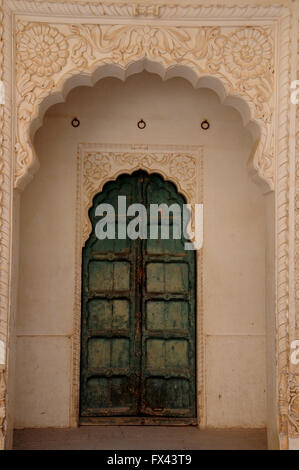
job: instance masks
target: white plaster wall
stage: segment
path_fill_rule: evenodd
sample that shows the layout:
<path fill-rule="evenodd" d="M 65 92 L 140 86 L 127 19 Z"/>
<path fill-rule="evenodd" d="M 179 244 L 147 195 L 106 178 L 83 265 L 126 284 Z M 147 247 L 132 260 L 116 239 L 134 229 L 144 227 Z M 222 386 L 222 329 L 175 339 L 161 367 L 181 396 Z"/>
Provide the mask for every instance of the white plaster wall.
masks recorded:
<path fill-rule="evenodd" d="M 210 426 L 234 426 L 255 427 L 264 426 L 266 417 L 265 322 L 265 211 L 264 197 L 248 175 L 247 163 L 252 143 L 248 132 L 243 128 L 239 114 L 233 108 L 222 106 L 214 93 L 206 89 L 194 90 L 190 84 L 182 79 L 174 79 L 164 82 L 156 75 L 144 73 L 130 77 L 125 83 L 115 79 L 103 79 L 93 88 L 82 87 L 73 90 L 69 95 L 66 103 L 55 105 L 46 115 L 43 127 L 36 133 L 35 146 L 42 167 L 21 197 L 19 297 L 18 301 L 15 427 L 68 426 L 71 388 L 71 344 L 74 292 L 76 161 L 77 143 L 82 142 L 175 144 L 204 145 L 204 189 L 205 197 L 204 220 L 204 269 L 203 273 L 205 376 L 203 424 Z M 212 127 L 206 132 L 200 129 L 201 120 L 208 118 Z M 148 123 L 143 132 L 135 125 L 141 117 Z M 75 129 L 70 125 L 74 115 L 80 119 L 82 125 Z"/>

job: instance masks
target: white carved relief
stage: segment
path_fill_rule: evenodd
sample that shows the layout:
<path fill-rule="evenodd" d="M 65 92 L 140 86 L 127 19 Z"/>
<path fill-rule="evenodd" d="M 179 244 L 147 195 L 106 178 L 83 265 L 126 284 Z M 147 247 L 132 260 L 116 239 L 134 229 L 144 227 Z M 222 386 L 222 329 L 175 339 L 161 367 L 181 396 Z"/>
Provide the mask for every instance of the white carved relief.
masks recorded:
<path fill-rule="evenodd" d="M 295 297 L 295 309 L 296 309 L 294 338 L 299 340 L 299 106 L 297 103 L 296 108 L 296 127 L 295 154 L 296 158 L 295 167 L 296 174 L 295 175 L 295 181 L 296 185 L 295 190 Z M 290 437 L 299 438 L 299 374 L 298 365 L 291 365 L 290 369 L 291 369 L 289 376 L 289 395 L 288 402 L 289 406 L 288 408 L 290 427 Z M 297 64 L 297 80 L 299 80 L 299 19 L 298 17 Z"/>
<path fill-rule="evenodd" d="M 104 18 L 108 16 L 114 18 L 132 18 L 141 17 L 148 18 L 152 17 L 164 19 L 205 19 L 207 18 L 235 20 L 246 19 L 249 21 L 256 18 L 261 20 L 274 19 L 279 19 L 286 9 L 281 5 L 271 3 L 263 5 L 255 4 L 251 3 L 238 5 L 229 6 L 217 4 L 206 5 L 198 4 L 183 5 L 178 3 L 158 4 L 151 4 L 132 2 L 128 3 L 124 2 L 101 2 L 94 0 L 83 2 L 79 0 L 5 0 L 9 7 L 15 12 L 30 12 L 33 14 L 41 14 L 46 17 L 50 17 L 55 13 L 62 16 L 83 16 L 89 18 Z"/>
<path fill-rule="evenodd" d="M 271 26 L 263 27 L 186 27 L 131 24 L 52 24 L 18 21 L 16 38 L 18 131 L 16 145 L 16 186 L 23 187 L 30 178 L 29 173 L 34 173 L 38 163 L 29 139 L 31 122 L 38 117 L 40 103 L 51 93 L 61 89 L 68 78 L 80 73 L 91 74 L 101 65 L 116 64 L 123 69 L 127 69 L 129 65 L 139 60 L 147 59 L 162 65 L 165 72 L 176 66 L 188 66 L 194 73 L 198 80 L 207 75 L 216 77 L 222 81 L 228 94 L 242 97 L 251 109 L 252 117 L 263 129 L 252 163 L 259 176 L 273 189 L 274 182 L 273 151 L 273 108 L 274 66 L 273 31 Z"/>
<path fill-rule="evenodd" d="M 5 103 L 0 102 L 0 341 L 2 352 L 0 364 L 0 449 L 4 448 L 5 439 L 7 427 L 7 416 L 6 403 L 7 395 L 6 380 L 7 376 L 6 361 L 6 354 L 9 313 L 9 287 L 10 263 L 11 259 L 10 255 L 11 225 L 10 199 L 11 195 L 11 172 L 12 160 L 10 151 L 11 133 L 11 125 L 10 116 L 11 112 L 10 103 L 10 94 L 7 88 L 11 75 L 11 71 L 6 59 L 10 53 L 10 47 L 6 44 L 11 33 L 9 20 L 3 4 L 3 0 L 0 0 L 0 79 L 6 88 L 5 92 L 6 96 Z"/>
<path fill-rule="evenodd" d="M 289 416 L 290 430 L 289 435 L 292 437 L 298 437 L 299 433 L 299 373 L 297 374 L 290 374 L 289 381 L 289 411 L 288 409 Z"/>

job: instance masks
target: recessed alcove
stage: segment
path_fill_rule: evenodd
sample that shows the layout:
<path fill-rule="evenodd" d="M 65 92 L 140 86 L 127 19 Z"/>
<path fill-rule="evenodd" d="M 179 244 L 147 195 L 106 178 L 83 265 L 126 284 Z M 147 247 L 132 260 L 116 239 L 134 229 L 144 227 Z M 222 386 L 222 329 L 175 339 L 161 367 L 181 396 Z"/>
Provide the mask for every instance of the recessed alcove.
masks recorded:
<path fill-rule="evenodd" d="M 247 166 L 258 132 L 252 123 L 247 126 L 249 119 L 247 107 L 242 115 L 235 109 L 234 98 L 224 98 L 222 104 L 218 93 L 205 87 L 207 83 L 203 80 L 200 88 L 195 88 L 183 78 L 176 77 L 163 81 L 159 75 L 143 71 L 133 74 L 124 80 L 114 77 L 98 78 L 94 86 L 72 86 L 63 103 L 56 103 L 45 112 L 42 125 L 35 133 L 34 146 L 41 167 L 21 196 L 20 213 L 20 263 L 17 326 L 17 342 L 15 400 L 15 427 L 67 427 L 72 425 L 73 356 L 76 222 L 77 160 L 78 144 L 83 143 L 100 143 L 137 145 L 203 146 L 204 240 L 202 266 L 202 289 L 197 289 L 197 296 L 202 297 L 202 310 L 197 312 L 197 319 L 201 315 L 202 339 L 196 358 L 197 364 L 201 364 L 203 405 L 200 418 L 201 427 L 266 427 L 266 307 L 272 300 L 266 292 L 266 280 L 271 278 L 273 269 L 265 259 L 270 245 L 267 236 L 272 219 L 271 195 L 264 196 L 261 189 L 251 178 Z M 201 130 L 201 122 L 206 119 L 210 122 L 210 129 Z M 75 116 L 80 120 L 80 127 L 74 128 L 70 123 Z M 139 129 L 137 125 L 140 118 L 146 122 L 146 129 Z"/>

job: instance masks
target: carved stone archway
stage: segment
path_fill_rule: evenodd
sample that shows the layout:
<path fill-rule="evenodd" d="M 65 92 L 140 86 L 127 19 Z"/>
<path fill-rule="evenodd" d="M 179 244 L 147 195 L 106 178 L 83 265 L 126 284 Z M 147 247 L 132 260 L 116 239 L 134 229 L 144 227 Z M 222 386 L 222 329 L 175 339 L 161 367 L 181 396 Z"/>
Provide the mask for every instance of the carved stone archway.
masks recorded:
<path fill-rule="evenodd" d="M 52 104 L 59 101 L 74 87 L 84 83 L 89 85 L 106 76 L 117 76 L 122 79 L 137 71 L 147 70 L 157 72 L 164 79 L 178 76 L 182 76 L 191 82 L 195 88 L 204 86 L 215 90 L 220 98 L 238 109 L 254 135 L 256 143 L 250 163 L 252 172 L 259 176 L 269 190 L 274 188 L 273 94 L 274 84 L 274 47 L 273 26 L 234 27 L 208 26 L 197 27 L 148 25 L 150 24 L 63 24 L 41 23 L 18 21 L 16 40 L 16 74 L 17 96 L 16 102 L 18 119 L 16 149 L 15 187 L 23 189 L 38 167 L 38 161 L 31 142 L 31 137 L 41 123 L 44 111 Z"/>
<path fill-rule="evenodd" d="M 122 79 L 128 74 L 145 69 L 159 73 L 164 78 L 181 75 L 188 79 L 195 87 L 208 86 L 214 89 L 224 102 L 234 105 L 240 112 L 255 137 L 256 145 L 251 161 L 251 169 L 264 183 L 265 188 L 276 191 L 276 245 L 275 268 L 277 375 L 277 412 L 280 447 L 287 448 L 291 439 L 299 441 L 299 418 L 297 410 L 299 391 L 299 373 L 289 360 L 290 342 L 299 335 L 299 322 L 296 316 L 294 266 L 296 234 L 294 220 L 295 182 L 294 165 L 290 163 L 295 154 L 295 140 L 291 130 L 295 128 L 295 113 L 290 104 L 290 79 L 296 76 L 296 47 L 292 32 L 297 25 L 297 10 L 271 3 L 263 6 L 249 4 L 240 6 L 183 6 L 172 4 L 160 5 L 115 3 L 111 4 L 63 0 L 0 0 L 0 12 L 3 24 L 0 58 L 0 77 L 6 87 L 6 103 L 0 105 L 0 122 L 3 138 L 0 158 L 1 222 L 0 226 L 1 252 L 0 346 L 2 351 L 8 351 L 8 332 L 13 335 L 12 307 L 14 303 L 12 250 L 13 220 L 19 215 L 12 212 L 13 187 L 22 190 L 31 179 L 39 164 L 31 142 L 34 133 L 42 121 L 43 114 L 50 105 L 63 99 L 70 89 L 80 84 L 93 83 L 104 76 L 119 75 Z M 7 402 L 5 381 L 8 377 L 8 355 L 2 354 L 0 382 L 0 429 L 3 446 L 6 432 L 6 406 Z"/>

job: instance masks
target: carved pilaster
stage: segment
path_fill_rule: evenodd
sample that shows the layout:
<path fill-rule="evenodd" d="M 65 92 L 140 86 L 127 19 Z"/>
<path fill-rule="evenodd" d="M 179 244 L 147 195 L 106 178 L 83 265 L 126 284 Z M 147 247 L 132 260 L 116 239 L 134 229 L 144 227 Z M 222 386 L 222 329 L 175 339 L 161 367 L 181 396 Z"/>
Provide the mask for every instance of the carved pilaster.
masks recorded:
<path fill-rule="evenodd" d="M 295 157 L 295 238 L 295 313 L 295 321 L 293 338 L 299 341 L 299 103 L 296 106 L 296 124 Z M 299 365 L 291 364 L 290 368 L 291 368 L 289 380 L 289 411 L 290 433 L 291 437 L 299 439 Z M 298 7 L 297 18 L 298 22 L 297 29 L 297 80 L 299 80 L 299 9 Z"/>
<path fill-rule="evenodd" d="M 6 95 L 0 104 L 0 336 L 1 346 L 0 381 L 0 449 L 4 448 L 6 428 L 6 393 L 5 372 L 5 354 L 7 339 L 8 311 L 9 311 L 9 272 L 10 254 L 9 250 L 10 232 L 10 190 L 11 186 L 10 173 L 11 158 L 9 152 L 10 133 L 9 104 L 6 99 L 10 97 Z M 0 79 L 6 87 L 8 78 L 5 72 L 6 59 L 6 55 L 8 51 L 6 42 L 8 33 L 7 22 L 8 18 L 4 11 L 2 0 L 0 0 Z"/>

